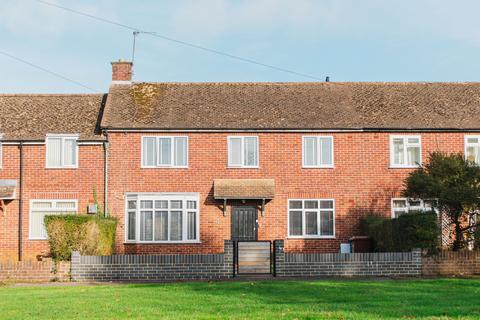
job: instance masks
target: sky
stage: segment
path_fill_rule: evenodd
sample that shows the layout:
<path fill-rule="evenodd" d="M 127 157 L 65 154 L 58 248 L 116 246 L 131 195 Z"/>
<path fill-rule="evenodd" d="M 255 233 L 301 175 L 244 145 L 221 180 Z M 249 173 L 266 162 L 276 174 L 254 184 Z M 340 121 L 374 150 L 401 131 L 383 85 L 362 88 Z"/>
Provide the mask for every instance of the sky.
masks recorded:
<path fill-rule="evenodd" d="M 480 1 L 476 0 L 198 0 L 45 0 L 62 6 L 172 38 L 323 79 L 328 75 L 331 81 L 446 81 L 459 82 L 480 80 Z M 64 93 L 107 92 L 111 79 L 111 61 L 121 59 L 130 60 L 132 56 L 132 30 L 108 24 L 43 4 L 35 0 L 0 1 L 0 52 L 4 52 L 83 84 L 89 89 L 56 77 L 0 54 L 0 93 Z M 166 82 L 254 82 L 317 81 L 311 79 L 214 54 L 145 34 L 137 36 L 133 81 Z"/>

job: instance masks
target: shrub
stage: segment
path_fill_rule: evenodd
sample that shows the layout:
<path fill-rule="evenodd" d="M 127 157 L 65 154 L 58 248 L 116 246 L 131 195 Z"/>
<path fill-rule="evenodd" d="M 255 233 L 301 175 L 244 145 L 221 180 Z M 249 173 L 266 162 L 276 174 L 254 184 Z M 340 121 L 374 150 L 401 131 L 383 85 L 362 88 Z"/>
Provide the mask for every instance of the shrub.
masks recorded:
<path fill-rule="evenodd" d="M 114 253 L 115 235 L 117 220 L 113 218 L 104 218 L 96 216 L 78 215 L 47 215 L 44 219 L 49 241 L 52 257 L 56 260 L 70 260 L 72 251 L 78 251 L 82 254 L 87 255 L 109 255 Z"/>
<path fill-rule="evenodd" d="M 413 212 L 401 216 L 395 219 L 390 219 L 377 216 L 368 216 L 362 219 L 360 224 L 362 233 L 372 238 L 375 251 L 383 252 L 390 251 L 409 251 L 414 248 L 420 248 L 425 249 L 430 252 L 435 252 L 438 248 L 438 243 L 440 235 L 440 229 L 438 225 L 437 217 L 436 213 Z"/>

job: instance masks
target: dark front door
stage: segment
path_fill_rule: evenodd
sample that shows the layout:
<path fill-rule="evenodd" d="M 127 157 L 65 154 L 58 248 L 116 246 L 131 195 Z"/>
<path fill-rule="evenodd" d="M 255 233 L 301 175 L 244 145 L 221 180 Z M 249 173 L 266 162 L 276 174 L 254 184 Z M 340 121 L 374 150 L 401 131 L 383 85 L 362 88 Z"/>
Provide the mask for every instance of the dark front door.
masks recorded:
<path fill-rule="evenodd" d="M 232 207 L 232 215 L 231 228 L 232 240 L 239 241 L 237 240 L 246 241 L 257 241 L 257 210 L 255 207 L 241 206 L 237 207 Z"/>

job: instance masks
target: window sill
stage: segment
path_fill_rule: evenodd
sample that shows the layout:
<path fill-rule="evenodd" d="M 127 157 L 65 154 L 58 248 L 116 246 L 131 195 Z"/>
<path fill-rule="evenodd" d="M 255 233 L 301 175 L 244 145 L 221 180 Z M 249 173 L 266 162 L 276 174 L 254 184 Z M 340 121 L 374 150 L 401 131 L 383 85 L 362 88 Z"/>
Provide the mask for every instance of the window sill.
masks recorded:
<path fill-rule="evenodd" d="M 190 167 L 186 166 L 141 166 L 141 169 L 187 169 Z"/>
<path fill-rule="evenodd" d="M 228 166 L 225 168 L 230 169 L 260 169 L 260 167 L 258 166 Z"/>
<path fill-rule="evenodd" d="M 30 238 L 29 236 L 28 241 L 48 241 L 48 238 Z"/>
<path fill-rule="evenodd" d="M 390 165 L 389 168 L 390 169 L 417 169 L 422 167 L 420 166 L 394 166 Z"/>
<path fill-rule="evenodd" d="M 77 169 L 80 167 L 76 166 L 74 167 L 68 166 L 70 167 L 45 167 L 46 170 L 50 170 L 50 169 L 54 170 L 65 169 Z"/>
<path fill-rule="evenodd" d="M 333 169 L 336 167 L 332 166 L 302 166 L 302 169 Z"/>
<path fill-rule="evenodd" d="M 187 241 L 189 242 L 183 241 L 167 241 L 169 242 L 161 241 L 147 241 L 143 242 L 131 241 L 126 241 L 122 244 L 127 245 L 184 245 L 195 244 L 199 244 L 202 242 L 200 241 Z"/>
<path fill-rule="evenodd" d="M 334 236 L 288 236 L 287 239 L 296 240 L 319 240 L 332 239 L 336 239 L 336 237 Z"/>

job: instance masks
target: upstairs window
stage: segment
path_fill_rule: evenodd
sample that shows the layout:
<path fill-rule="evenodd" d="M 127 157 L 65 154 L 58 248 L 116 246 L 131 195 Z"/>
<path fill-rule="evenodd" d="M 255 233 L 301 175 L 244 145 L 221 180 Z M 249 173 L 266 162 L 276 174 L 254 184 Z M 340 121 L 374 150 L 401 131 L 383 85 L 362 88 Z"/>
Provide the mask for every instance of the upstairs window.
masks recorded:
<path fill-rule="evenodd" d="M 329 136 L 304 136 L 303 139 L 303 167 L 312 168 L 333 168 L 333 137 Z"/>
<path fill-rule="evenodd" d="M 184 168 L 188 167 L 188 138 L 184 136 L 151 136 L 142 138 L 142 167 L 163 167 Z"/>
<path fill-rule="evenodd" d="M 78 136 L 56 135 L 48 135 L 46 139 L 46 168 L 78 168 L 78 143 L 77 145 Z"/>
<path fill-rule="evenodd" d="M 232 136 L 228 138 L 228 167 L 251 168 L 257 168 L 259 165 L 259 156 L 258 137 L 254 136 Z"/>
<path fill-rule="evenodd" d="M 433 211 L 437 212 L 437 201 L 433 199 L 425 200 L 420 199 L 402 198 L 394 198 L 391 205 L 392 209 L 392 218 L 397 218 L 402 215 L 414 212 L 429 212 Z"/>
<path fill-rule="evenodd" d="M 335 236 L 334 209 L 334 200 L 330 199 L 296 199 L 294 200 L 289 200 L 288 209 L 288 223 L 289 237 L 294 238 L 331 238 Z"/>
<path fill-rule="evenodd" d="M 466 159 L 475 163 L 480 166 L 480 136 L 465 136 L 465 157 Z"/>
<path fill-rule="evenodd" d="M 47 215 L 51 215 L 74 214 L 77 212 L 77 200 L 31 200 L 30 205 L 29 238 L 42 240 L 43 239 L 47 239 L 47 233 L 44 224 L 44 217 Z"/>
<path fill-rule="evenodd" d="M 396 168 L 413 168 L 421 166 L 421 136 L 390 136 L 390 163 L 391 167 Z"/>

